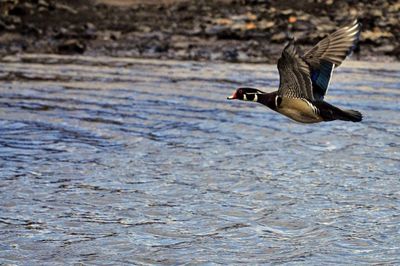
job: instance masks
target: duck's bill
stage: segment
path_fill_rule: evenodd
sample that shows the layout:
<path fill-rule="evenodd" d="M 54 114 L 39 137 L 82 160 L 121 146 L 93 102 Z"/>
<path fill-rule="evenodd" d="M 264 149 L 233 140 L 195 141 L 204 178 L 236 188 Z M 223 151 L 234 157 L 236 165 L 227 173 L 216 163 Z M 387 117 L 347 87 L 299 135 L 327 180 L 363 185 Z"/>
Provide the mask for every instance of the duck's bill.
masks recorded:
<path fill-rule="evenodd" d="M 237 99 L 236 94 L 235 92 L 234 94 L 226 98 L 229 100 L 232 100 Z"/>

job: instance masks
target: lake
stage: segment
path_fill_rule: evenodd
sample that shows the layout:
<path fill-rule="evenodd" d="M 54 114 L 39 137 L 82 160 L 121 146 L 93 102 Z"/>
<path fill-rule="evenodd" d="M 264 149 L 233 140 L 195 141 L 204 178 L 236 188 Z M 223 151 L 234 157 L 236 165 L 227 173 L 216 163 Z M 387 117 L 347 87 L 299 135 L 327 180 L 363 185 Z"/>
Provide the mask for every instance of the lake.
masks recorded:
<path fill-rule="evenodd" d="M 0 68 L 0 260 L 1 264 L 42 265 L 86 264 L 90 265 L 217 264 L 279 264 L 302 265 L 351 264 L 400 264 L 400 64 L 349 61 L 335 71 L 326 101 L 338 106 L 362 111 L 364 118 L 362 123 L 338 121 L 308 125 L 297 124 L 257 103 L 225 100 L 239 86 L 253 86 L 266 91 L 275 90 L 279 84 L 277 67 L 273 65 L 150 60 L 102 57 L 23 54 L 1 58 Z"/>

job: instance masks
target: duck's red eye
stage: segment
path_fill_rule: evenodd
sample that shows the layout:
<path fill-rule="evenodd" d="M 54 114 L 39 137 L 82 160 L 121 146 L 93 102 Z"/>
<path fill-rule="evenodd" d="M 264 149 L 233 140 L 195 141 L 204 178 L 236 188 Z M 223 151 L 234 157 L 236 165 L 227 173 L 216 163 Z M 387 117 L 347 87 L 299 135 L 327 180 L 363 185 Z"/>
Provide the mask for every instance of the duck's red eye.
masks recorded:
<path fill-rule="evenodd" d="M 241 90 L 238 91 L 239 94 L 243 94 L 243 91 Z"/>

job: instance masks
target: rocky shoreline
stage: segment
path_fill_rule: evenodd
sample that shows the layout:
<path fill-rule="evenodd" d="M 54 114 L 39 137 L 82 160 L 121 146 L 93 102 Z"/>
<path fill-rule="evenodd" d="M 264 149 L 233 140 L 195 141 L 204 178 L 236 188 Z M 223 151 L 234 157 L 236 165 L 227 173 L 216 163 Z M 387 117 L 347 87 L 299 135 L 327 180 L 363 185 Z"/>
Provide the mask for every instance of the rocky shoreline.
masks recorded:
<path fill-rule="evenodd" d="M 212 60 L 236 62 L 264 62 L 275 63 L 289 35 L 294 35 L 298 43 L 305 49 L 353 18 L 357 18 L 364 24 L 359 45 L 355 51 L 353 58 L 367 60 L 390 61 L 400 60 L 400 1 L 322 1 L 318 0 L 280 1 L 237 0 L 199 1 L 172 0 L 154 1 L 118 0 L 74 0 L 66 1 L 44 0 L 5 0 L 0 5 L 0 55 L 20 53 L 50 53 L 102 55 L 147 58 L 194 60 Z"/>

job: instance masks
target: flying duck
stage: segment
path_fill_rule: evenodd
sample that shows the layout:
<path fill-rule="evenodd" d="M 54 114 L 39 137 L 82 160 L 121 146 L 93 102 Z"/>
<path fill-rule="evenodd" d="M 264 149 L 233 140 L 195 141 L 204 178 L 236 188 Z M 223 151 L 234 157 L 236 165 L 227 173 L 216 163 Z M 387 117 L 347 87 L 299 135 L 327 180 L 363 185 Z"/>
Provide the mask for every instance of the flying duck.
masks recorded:
<path fill-rule="evenodd" d="M 316 123 L 324 121 L 342 120 L 346 121 L 359 122 L 362 120 L 362 115 L 359 111 L 341 109 L 330 104 L 324 101 L 324 97 L 327 92 L 334 68 L 338 67 L 342 63 L 346 56 L 352 52 L 359 37 L 361 26 L 356 20 L 352 23 L 339 29 L 323 39 L 303 55 L 300 55 L 295 47 L 293 39 L 286 45 L 279 60 L 277 65 L 280 77 L 280 82 L 278 90 L 273 92 L 267 93 L 254 88 L 243 87 L 236 90 L 228 99 L 231 100 L 236 99 L 241 100 L 258 102 L 300 123 Z"/>

